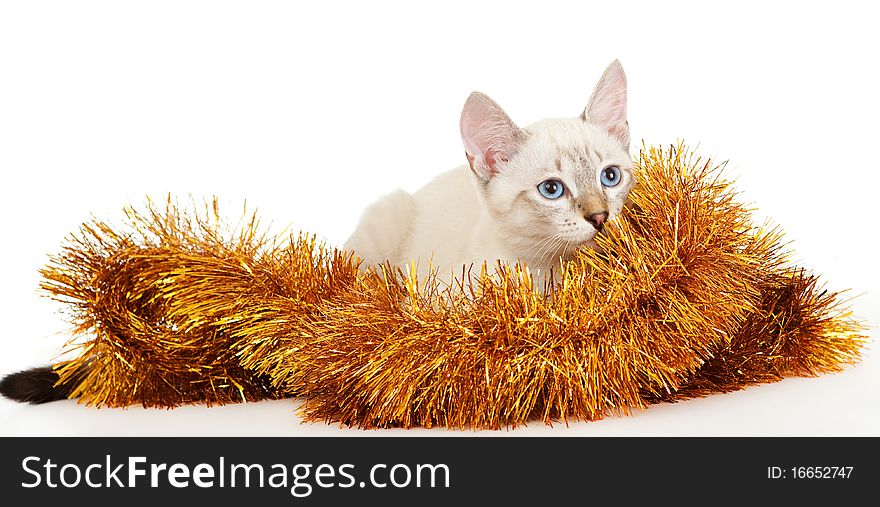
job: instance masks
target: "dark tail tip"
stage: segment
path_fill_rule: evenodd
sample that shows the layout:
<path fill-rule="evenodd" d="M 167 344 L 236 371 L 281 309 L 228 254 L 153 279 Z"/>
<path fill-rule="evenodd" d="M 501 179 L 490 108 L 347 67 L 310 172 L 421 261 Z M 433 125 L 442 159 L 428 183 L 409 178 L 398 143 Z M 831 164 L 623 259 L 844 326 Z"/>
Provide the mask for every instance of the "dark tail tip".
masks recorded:
<path fill-rule="evenodd" d="M 8 375 L 0 381 L 0 394 L 15 401 L 37 404 L 66 399 L 71 391 L 71 386 L 55 386 L 60 376 L 50 367 L 38 367 Z"/>

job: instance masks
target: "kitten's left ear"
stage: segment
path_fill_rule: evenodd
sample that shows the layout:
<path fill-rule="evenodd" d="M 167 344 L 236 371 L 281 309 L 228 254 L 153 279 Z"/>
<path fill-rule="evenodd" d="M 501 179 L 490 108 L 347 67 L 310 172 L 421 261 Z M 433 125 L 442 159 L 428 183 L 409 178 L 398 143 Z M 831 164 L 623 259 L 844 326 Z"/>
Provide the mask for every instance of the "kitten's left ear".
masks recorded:
<path fill-rule="evenodd" d="M 629 128 L 627 120 L 627 79 L 620 61 L 615 59 L 607 68 L 597 84 L 590 99 L 589 103 L 582 115 L 584 120 L 601 127 L 622 142 L 627 149 L 629 148 Z"/>

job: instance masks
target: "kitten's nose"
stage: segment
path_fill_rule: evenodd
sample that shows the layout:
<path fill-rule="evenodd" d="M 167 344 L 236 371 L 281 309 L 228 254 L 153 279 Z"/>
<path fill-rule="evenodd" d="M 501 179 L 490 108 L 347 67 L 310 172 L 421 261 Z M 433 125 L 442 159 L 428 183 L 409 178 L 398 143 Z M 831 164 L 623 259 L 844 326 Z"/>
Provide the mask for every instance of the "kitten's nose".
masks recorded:
<path fill-rule="evenodd" d="M 602 212 L 594 213 L 584 218 L 589 222 L 598 230 L 602 230 L 604 224 L 608 217 L 608 213 L 604 211 Z"/>

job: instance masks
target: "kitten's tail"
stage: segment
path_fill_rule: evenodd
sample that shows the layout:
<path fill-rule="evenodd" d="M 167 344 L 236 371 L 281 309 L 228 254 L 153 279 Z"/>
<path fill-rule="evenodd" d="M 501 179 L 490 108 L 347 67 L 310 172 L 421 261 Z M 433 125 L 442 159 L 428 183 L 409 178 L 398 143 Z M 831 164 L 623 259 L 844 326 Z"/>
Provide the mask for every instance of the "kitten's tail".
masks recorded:
<path fill-rule="evenodd" d="M 401 252 L 404 242 L 410 234 L 415 210 L 415 202 L 412 195 L 402 190 L 398 190 L 383 197 L 366 208 L 355 231 L 344 245 L 345 249 L 354 251 L 356 255 L 362 259 L 364 266 L 376 266 L 389 260 L 393 265 Z"/>
<path fill-rule="evenodd" d="M 38 404 L 67 399 L 72 389 L 72 385 L 56 385 L 59 379 L 58 375 L 51 366 L 34 368 L 7 375 L 0 382 L 0 394 L 10 399 L 17 401 Z"/>

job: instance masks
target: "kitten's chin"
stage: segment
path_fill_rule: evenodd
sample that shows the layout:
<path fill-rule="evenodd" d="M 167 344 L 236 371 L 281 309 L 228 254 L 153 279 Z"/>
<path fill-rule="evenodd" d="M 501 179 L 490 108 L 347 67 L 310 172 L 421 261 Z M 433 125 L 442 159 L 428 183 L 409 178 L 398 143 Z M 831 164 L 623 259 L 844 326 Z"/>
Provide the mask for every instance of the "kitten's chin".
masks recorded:
<path fill-rule="evenodd" d="M 569 260 L 573 258 L 579 250 L 585 249 L 600 250 L 595 240 L 596 233 L 594 232 L 578 238 L 570 242 L 566 249 L 563 251 L 561 256 L 563 260 Z"/>
<path fill-rule="evenodd" d="M 577 246 L 573 249 L 575 251 L 581 248 L 585 248 L 596 249 L 597 247 L 595 240 L 595 238 L 598 233 L 599 232 L 594 230 L 590 232 L 583 235 L 577 243 Z"/>
<path fill-rule="evenodd" d="M 594 236 L 588 240 L 583 242 L 575 251 L 581 250 L 584 249 L 599 250 L 599 247 L 595 240 Z"/>

